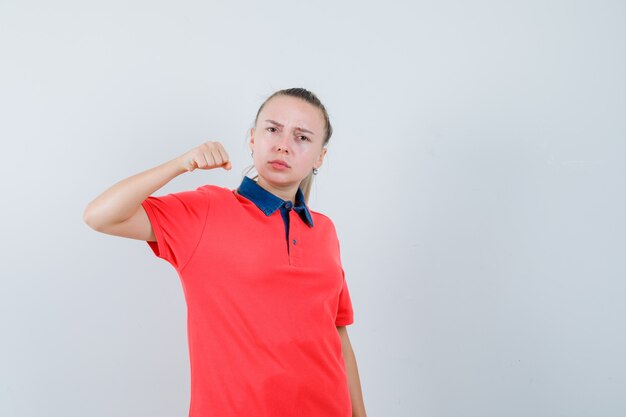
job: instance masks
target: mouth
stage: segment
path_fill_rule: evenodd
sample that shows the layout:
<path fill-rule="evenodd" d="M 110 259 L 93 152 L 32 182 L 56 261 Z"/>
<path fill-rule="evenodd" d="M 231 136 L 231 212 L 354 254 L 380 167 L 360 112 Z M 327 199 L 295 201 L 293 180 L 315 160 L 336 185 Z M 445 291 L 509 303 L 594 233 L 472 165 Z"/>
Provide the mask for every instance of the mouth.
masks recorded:
<path fill-rule="evenodd" d="M 269 161 L 269 165 L 270 164 L 273 166 L 280 166 L 284 167 L 289 168 L 291 167 L 285 162 L 281 160 L 271 160 L 273 161 Z"/>

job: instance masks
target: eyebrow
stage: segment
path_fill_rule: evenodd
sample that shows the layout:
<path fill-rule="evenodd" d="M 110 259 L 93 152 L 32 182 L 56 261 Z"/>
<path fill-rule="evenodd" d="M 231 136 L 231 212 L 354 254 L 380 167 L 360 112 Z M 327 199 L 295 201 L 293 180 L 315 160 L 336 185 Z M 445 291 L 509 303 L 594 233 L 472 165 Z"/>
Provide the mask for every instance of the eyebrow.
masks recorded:
<path fill-rule="evenodd" d="M 308 133 L 312 135 L 315 135 L 315 133 L 311 131 L 300 127 L 296 127 L 297 130 Z M 267 119 L 266 122 L 269 122 L 274 124 L 282 128 L 283 127 L 284 127 L 283 125 L 273 120 L 269 119 Z"/>

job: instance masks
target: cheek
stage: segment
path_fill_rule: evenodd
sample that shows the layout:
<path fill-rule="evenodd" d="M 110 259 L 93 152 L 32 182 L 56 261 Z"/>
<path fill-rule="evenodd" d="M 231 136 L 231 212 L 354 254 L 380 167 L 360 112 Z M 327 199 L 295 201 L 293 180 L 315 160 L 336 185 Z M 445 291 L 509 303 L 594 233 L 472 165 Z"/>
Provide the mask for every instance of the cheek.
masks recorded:
<path fill-rule="evenodd" d="M 306 153 L 307 157 L 313 161 L 317 160 L 321 155 L 321 150 L 315 145 L 309 145 L 306 150 L 303 150 L 304 153 Z"/>
<path fill-rule="evenodd" d="M 260 139 L 257 145 L 260 150 L 265 151 L 270 149 L 272 145 L 271 146 L 271 141 L 267 138 L 264 137 Z"/>

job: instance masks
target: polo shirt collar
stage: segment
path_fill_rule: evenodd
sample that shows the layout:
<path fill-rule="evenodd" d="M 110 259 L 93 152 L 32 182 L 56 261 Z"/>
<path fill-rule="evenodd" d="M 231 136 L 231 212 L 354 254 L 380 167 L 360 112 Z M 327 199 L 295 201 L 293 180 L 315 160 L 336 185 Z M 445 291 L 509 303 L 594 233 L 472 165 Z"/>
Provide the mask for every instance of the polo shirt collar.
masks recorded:
<path fill-rule="evenodd" d="M 245 176 L 237 190 L 238 193 L 250 200 L 262 211 L 268 216 L 285 205 L 286 201 L 266 190 L 250 177 Z M 312 217 L 306 205 L 304 195 L 301 189 L 298 187 L 293 208 L 298 214 L 304 222 L 313 227 L 313 222 Z"/>

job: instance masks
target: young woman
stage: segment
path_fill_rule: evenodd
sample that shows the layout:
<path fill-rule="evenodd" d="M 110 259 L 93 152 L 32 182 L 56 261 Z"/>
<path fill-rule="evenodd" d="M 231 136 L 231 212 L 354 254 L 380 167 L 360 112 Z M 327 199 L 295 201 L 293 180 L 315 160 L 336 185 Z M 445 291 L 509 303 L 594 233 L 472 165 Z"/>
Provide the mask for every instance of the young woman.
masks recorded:
<path fill-rule="evenodd" d="M 250 134 L 249 146 L 258 175 L 253 178 L 245 176 L 236 190 L 214 185 L 204 185 L 196 189 L 157 197 L 152 194 L 178 175 L 198 169 L 232 168 L 227 152 L 219 142 L 207 142 L 170 161 L 116 183 L 91 202 L 85 209 L 84 220 L 93 229 L 108 234 L 147 241 L 155 255 L 169 262 L 176 270 L 181 280 L 187 305 L 191 379 L 190 417 L 237 416 L 274 417 L 337 417 L 366 416 L 356 361 L 346 327 L 354 321 L 351 300 L 340 258 L 340 248 L 334 224 L 329 217 L 308 208 L 307 203 L 312 179 L 322 164 L 332 132 L 327 111 L 316 96 L 306 89 L 294 88 L 275 92 L 260 107 Z"/>

